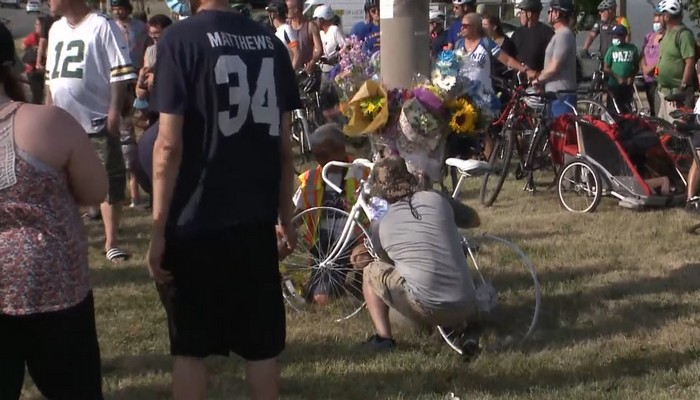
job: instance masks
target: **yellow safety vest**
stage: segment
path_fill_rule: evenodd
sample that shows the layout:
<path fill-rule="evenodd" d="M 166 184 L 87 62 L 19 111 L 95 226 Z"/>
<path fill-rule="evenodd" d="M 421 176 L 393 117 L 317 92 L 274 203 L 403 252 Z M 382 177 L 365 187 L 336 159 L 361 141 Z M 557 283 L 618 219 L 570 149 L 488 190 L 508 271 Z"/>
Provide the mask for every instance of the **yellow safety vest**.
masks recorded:
<path fill-rule="evenodd" d="M 315 169 L 306 171 L 298 177 L 299 187 L 301 191 L 301 199 L 304 210 L 316 207 L 321 207 L 326 184 L 323 180 L 322 175 L 322 166 L 318 165 Z M 358 180 L 351 178 L 345 180 L 344 197 L 346 203 L 346 207 L 351 207 L 357 201 L 357 190 L 360 184 Z M 306 213 L 304 221 L 308 229 L 305 235 L 308 244 L 313 246 L 317 233 L 316 226 L 318 222 L 318 213 L 315 218 L 311 218 L 312 213 Z M 367 172 L 364 172 L 363 177 L 367 179 Z M 353 161 L 349 157 L 348 162 Z M 344 210 L 349 212 L 349 209 Z"/>

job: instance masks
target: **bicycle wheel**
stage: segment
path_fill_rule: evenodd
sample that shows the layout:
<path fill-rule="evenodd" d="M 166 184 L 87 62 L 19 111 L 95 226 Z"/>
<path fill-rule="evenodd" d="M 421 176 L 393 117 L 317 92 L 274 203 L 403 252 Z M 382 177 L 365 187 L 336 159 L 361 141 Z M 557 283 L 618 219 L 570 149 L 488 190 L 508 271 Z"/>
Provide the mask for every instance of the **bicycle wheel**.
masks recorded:
<path fill-rule="evenodd" d="M 587 115 L 603 121 L 608 124 L 613 124 L 614 120 L 612 116 L 605 106 L 595 101 L 585 99 L 577 100 L 576 107 L 578 115 Z"/>
<path fill-rule="evenodd" d="M 532 182 L 536 189 L 549 189 L 554 187 L 557 181 L 557 166 L 552 162 L 549 138 L 547 134 L 540 134 L 536 141 L 538 141 L 533 148 L 534 153 L 530 161 L 530 169 L 528 172 L 528 182 Z"/>
<path fill-rule="evenodd" d="M 558 180 L 558 193 L 561 204 L 569 211 L 577 213 L 583 213 L 592 212 L 596 209 L 600 202 L 602 197 L 602 182 L 599 174 L 596 168 L 583 159 L 577 159 L 568 163 L 562 170 Z M 575 199 L 582 200 L 580 207 Z M 567 196 L 573 194 L 571 198 Z"/>
<path fill-rule="evenodd" d="M 352 230 L 345 244 L 340 243 L 343 230 L 348 228 L 349 214 L 343 210 L 330 207 L 316 207 L 305 210 L 293 218 L 292 222 L 297 228 L 297 245 L 293 253 L 280 263 L 280 270 L 282 277 L 283 296 L 290 307 L 297 311 L 323 311 L 334 321 L 339 322 L 350 318 L 358 314 L 364 305 L 362 290 L 362 269 L 355 269 L 351 263 L 351 253 L 356 246 L 359 255 L 368 261 L 372 260 L 371 245 L 367 231 L 363 226 L 352 220 Z M 343 247 L 336 257 L 330 257 L 337 245 Z"/>
<path fill-rule="evenodd" d="M 494 138 L 494 145 L 489 156 L 490 171 L 484 174 L 480 191 L 480 198 L 481 202 L 484 206 L 489 207 L 494 203 L 501 190 L 509 171 L 511 159 L 512 159 L 515 140 L 515 133 L 510 125 L 502 133 Z M 489 186 L 490 182 L 493 186 Z"/>
<path fill-rule="evenodd" d="M 481 346 L 485 349 L 491 350 L 520 345 L 534 332 L 539 316 L 541 304 L 541 288 L 532 262 L 518 246 L 508 240 L 487 234 L 471 238 L 463 237 L 463 244 L 475 283 L 479 323 L 482 329 Z M 464 338 L 464 328 L 455 328 L 438 327 L 439 332 L 451 348 L 461 354 Z"/>
<path fill-rule="evenodd" d="M 291 135 L 294 142 L 293 144 L 296 149 L 295 162 L 294 167 L 297 174 L 302 173 L 305 166 L 310 160 L 309 144 L 305 141 L 310 137 L 304 132 L 306 128 L 304 122 L 299 118 L 293 118 L 291 126 Z"/>

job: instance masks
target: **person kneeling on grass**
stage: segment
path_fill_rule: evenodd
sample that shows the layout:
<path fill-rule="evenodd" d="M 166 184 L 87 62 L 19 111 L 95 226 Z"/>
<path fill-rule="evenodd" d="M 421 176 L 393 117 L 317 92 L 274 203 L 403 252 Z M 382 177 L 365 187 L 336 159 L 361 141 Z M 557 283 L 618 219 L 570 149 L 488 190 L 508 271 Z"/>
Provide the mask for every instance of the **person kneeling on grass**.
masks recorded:
<path fill-rule="evenodd" d="M 338 125 L 329 123 L 320 127 L 309 137 L 312 153 L 317 165 L 298 176 L 299 186 L 293 198 L 296 214 L 314 207 L 332 207 L 347 211 L 357 202 L 357 190 L 360 185 L 359 180 L 367 178 L 367 174 L 357 168 L 330 168 L 327 174 L 328 179 L 343 190 L 340 194 L 324 182 L 322 176 L 322 169 L 328 162 L 335 161 L 349 162 L 353 160 L 346 152 L 344 133 Z M 331 221 L 328 215 L 317 215 L 318 221 L 311 212 L 303 222 L 310 233 L 306 236 L 298 239 L 309 248 L 315 259 L 330 252 L 329 246 L 335 244 L 340 237 L 346 222 L 346 218 L 339 218 L 336 213 Z M 333 276 L 343 273 L 341 271 L 313 273 L 304 289 L 308 301 L 323 305 L 327 303 L 329 296 L 338 295 L 338 288 L 330 287 L 332 282 L 343 282 L 342 276 Z M 351 247 L 340 258 L 337 263 L 349 269 L 351 254 L 356 257 L 361 253 L 368 253 L 363 243 L 350 239 Z M 280 247 L 281 255 L 286 256 L 284 248 Z M 359 283 L 357 289 L 359 297 Z"/>
<path fill-rule="evenodd" d="M 363 270 L 363 293 L 376 333 L 369 338 L 367 345 L 375 350 L 388 350 L 395 347 L 389 320 L 389 307 L 418 324 L 463 327 L 469 320 L 476 321 L 476 288 L 470 273 L 452 205 L 443 195 L 431 190 L 420 190 L 417 186 L 417 178 L 408 171 L 404 158 L 384 158 L 376 163 L 369 178 L 371 195 L 385 199 L 390 206 L 378 225 L 373 226 L 373 242 L 375 252 L 380 256 L 380 260 L 370 262 Z M 479 333 L 478 324 L 469 322 L 466 326 L 463 353 L 468 357 L 475 355 L 479 347 Z M 471 226 L 479 225 L 478 217 L 475 213 Z"/>

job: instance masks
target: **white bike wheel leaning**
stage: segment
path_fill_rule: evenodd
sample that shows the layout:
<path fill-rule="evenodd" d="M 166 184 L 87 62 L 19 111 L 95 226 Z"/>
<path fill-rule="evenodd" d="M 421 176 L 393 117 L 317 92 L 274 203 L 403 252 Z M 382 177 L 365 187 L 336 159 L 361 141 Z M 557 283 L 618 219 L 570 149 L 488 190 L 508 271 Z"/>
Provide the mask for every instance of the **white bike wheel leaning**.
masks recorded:
<path fill-rule="evenodd" d="M 350 256 L 352 249 L 361 244 L 371 248 L 367 231 L 362 225 L 354 223 L 353 234 L 334 260 L 330 260 L 330 253 L 340 241 L 340 235 L 349 217 L 346 211 L 330 207 L 315 207 L 303 211 L 293 218 L 292 224 L 297 227 L 297 245 L 293 253 L 280 263 L 283 295 L 288 305 L 296 311 L 316 311 L 325 315 L 335 322 L 343 321 L 357 315 L 364 306 L 364 298 L 362 294 L 362 272 L 351 265 Z"/>
<path fill-rule="evenodd" d="M 583 159 L 574 159 L 567 164 L 562 170 L 558 178 L 558 194 L 561 205 L 569 211 L 576 213 L 586 213 L 595 211 L 601 200 L 602 196 L 602 183 L 600 175 L 595 167 Z"/>
<path fill-rule="evenodd" d="M 463 244 L 477 292 L 478 324 L 482 327 L 481 343 L 482 347 L 489 350 L 520 345 L 534 332 L 538 320 L 541 304 L 541 288 L 533 264 L 527 255 L 515 244 L 505 239 L 487 234 L 463 239 Z M 464 327 L 454 328 L 438 327 L 439 332 L 452 349 L 462 355 L 463 333 Z"/>

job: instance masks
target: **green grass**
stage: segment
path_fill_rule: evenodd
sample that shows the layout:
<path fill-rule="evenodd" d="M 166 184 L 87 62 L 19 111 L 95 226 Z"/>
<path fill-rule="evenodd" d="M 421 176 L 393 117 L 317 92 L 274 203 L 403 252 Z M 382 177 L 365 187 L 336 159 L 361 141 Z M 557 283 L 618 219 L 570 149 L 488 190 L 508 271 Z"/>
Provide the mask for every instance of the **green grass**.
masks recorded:
<path fill-rule="evenodd" d="M 574 215 L 560 208 L 553 190 L 532 196 L 521 191 L 522 182 L 509 181 L 494 207 L 487 209 L 477 206 L 475 189 L 479 182 L 472 181 L 463 192 L 463 200 L 479 209 L 483 223 L 482 230 L 512 239 L 529 254 L 537 268 L 543 291 L 543 311 L 537 332 L 525 346 L 516 350 L 486 353 L 471 364 L 464 364 L 439 338 L 398 331 L 399 350 L 391 354 L 371 355 L 357 347 L 373 329 L 365 314 L 344 323 L 330 323 L 317 314 L 288 313 L 287 349 L 283 356 L 283 399 L 443 399 L 449 391 L 467 399 L 700 399 L 700 348 L 696 342 L 700 334 L 700 270 L 697 238 L 683 233 L 683 228 L 695 221 L 680 210 L 634 212 L 619 208 L 613 200 L 605 199 L 596 214 Z M 100 223 L 89 223 L 91 273 L 96 302 L 97 323 L 102 355 L 105 394 L 108 399 L 168 399 L 171 362 L 168 352 L 165 316 L 145 267 L 149 217 L 144 211 L 127 210 L 122 230 L 123 243 L 135 254 L 132 260 L 118 266 L 107 263 L 101 253 L 103 236 Z M 211 359 L 210 399 L 247 398 L 240 359 Z M 28 378 L 24 399 L 39 398 Z"/>

